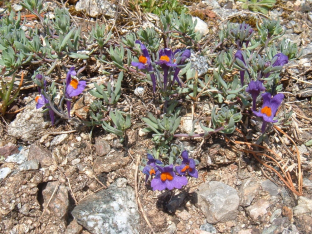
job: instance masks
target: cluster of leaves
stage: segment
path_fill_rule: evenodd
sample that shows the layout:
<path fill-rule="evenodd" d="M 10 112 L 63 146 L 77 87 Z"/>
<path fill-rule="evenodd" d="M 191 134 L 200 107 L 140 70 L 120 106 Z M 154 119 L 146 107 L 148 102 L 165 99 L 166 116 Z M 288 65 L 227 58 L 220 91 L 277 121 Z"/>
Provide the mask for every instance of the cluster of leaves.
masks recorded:
<path fill-rule="evenodd" d="M 264 13 L 262 14 L 267 14 L 270 9 L 273 8 L 276 3 L 276 0 L 240 0 L 238 1 L 243 2 L 243 6 L 242 4 L 243 9 L 248 9 L 252 11 L 259 12 Z"/>
<path fill-rule="evenodd" d="M 161 13 L 167 10 L 171 12 L 175 12 L 179 14 L 180 14 L 187 11 L 187 8 L 182 4 L 181 4 L 179 0 L 145 0 L 141 1 L 137 0 L 131 0 L 133 1 L 129 1 L 130 6 L 132 9 L 136 9 L 137 5 L 138 6 L 142 8 L 144 12 L 148 12 L 153 13 L 157 15 L 161 15 Z"/>

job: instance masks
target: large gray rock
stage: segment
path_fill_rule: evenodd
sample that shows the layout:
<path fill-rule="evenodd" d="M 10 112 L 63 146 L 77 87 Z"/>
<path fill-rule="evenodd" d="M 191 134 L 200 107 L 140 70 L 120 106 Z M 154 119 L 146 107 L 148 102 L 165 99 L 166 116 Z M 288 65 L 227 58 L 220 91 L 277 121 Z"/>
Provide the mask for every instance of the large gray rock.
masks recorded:
<path fill-rule="evenodd" d="M 90 232 L 95 234 L 124 233 L 126 234 L 139 233 L 137 227 L 139 223 L 139 215 L 136 203 L 134 190 L 128 186 L 119 188 L 115 182 L 107 189 L 99 192 L 88 197 L 76 206 L 72 212 L 72 214 L 80 225 L 81 225 Z"/>
<path fill-rule="evenodd" d="M 116 10 L 116 6 L 108 1 L 104 0 L 80 0 L 76 5 L 75 7 L 76 11 L 85 11 L 88 16 L 95 17 L 102 15 L 107 16 L 112 18 L 115 16 Z"/>
<path fill-rule="evenodd" d="M 26 106 L 25 110 L 17 115 L 14 121 L 9 124 L 8 129 L 8 135 L 14 136 L 14 137 L 22 139 L 22 140 L 27 142 L 31 142 L 35 140 L 41 136 L 37 133 L 39 133 L 49 126 L 49 122 L 45 122 L 44 118 L 44 114 L 42 113 L 42 109 L 36 109 L 36 106 L 34 101 L 32 102 Z"/>
<path fill-rule="evenodd" d="M 201 209 L 205 215 L 207 219 L 208 223 L 215 224 L 213 223 L 230 221 L 235 219 L 238 213 L 237 209 L 239 205 L 239 197 L 235 189 L 221 182 L 213 181 L 207 183 L 201 184 L 199 187 L 198 196 L 199 200 L 198 204 Z"/>

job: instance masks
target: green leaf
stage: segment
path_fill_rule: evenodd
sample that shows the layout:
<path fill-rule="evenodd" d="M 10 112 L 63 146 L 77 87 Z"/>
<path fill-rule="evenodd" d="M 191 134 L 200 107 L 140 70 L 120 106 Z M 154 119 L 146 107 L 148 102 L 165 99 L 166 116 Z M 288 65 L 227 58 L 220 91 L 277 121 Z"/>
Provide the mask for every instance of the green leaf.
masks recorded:
<path fill-rule="evenodd" d="M 174 122 L 174 124 L 172 128 L 171 134 L 174 134 L 178 127 L 179 127 L 181 119 L 181 117 L 178 117 Z"/>
<path fill-rule="evenodd" d="M 155 132 L 159 133 L 158 130 L 156 130 L 157 129 L 159 128 L 157 124 L 151 121 L 150 119 L 146 118 L 142 118 L 143 121 L 150 127 L 154 129 L 155 129 L 155 130 Z"/>
<path fill-rule="evenodd" d="M 89 57 L 89 55 L 84 54 L 80 54 L 71 52 L 69 55 L 69 57 L 76 59 L 88 59 Z"/>
<path fill-rule="evenodd" d="M 70 39 L 72 35 L 76 29 L 77 28 L 73 28 L 65 37 L 62 42 L 60 46 L 60 50 L 63 50 Z"/>
<path fill-rule="evenodd" d="M 311 146 L 312 146 L 312 139 L 308 141 L 304 144 L 308 147 Z"/>

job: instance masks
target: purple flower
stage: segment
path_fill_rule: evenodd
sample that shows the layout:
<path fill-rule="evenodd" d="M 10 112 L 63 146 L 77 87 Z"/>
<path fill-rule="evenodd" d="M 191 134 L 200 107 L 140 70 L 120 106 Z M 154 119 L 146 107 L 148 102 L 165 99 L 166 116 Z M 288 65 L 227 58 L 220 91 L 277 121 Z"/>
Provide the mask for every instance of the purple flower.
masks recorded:
<path fill-rule="evenodd" d="M 38 109 L 44 106 L 48 103 L 48 100 L 42 95 L 38 95 L 38 97 L 37 95 L 35 99 L 36 103 L 36 109 Z"/>
<path fill-rule="evenodd" d="M 156 88 L 156 78 L 154 73 L 153 72 L 153 68 L 151 62 L 150 56 L 147 49 L 143 43 L 142 44 L 140 40 L 136 40 L 135 43 L 140 44 L 142 55 L 140 55 L 139 60 L 139 62 L 131 62 L 131 65 L 137 67 L 142 70 L 147 70 L 151 76 L 151 78 L 153 85 L 153 92 L 155 92 Z"/>
<path fill-rule="evenodd" d="M 175 168 L 178 173 L 178 174 L 182 175 L 186 175 L 186 173 L 191 176 L 197 178 L 198 178 L 198 172 L 195 167 L 195 163 L 194 159 L 190 158 L 188 158 L 188 152 L 185 150 L 184 150 L 181 155 L 183 159 L 182 164 L 180 166 L 176 166 Z"/>
<path fill-rule="evenodd" d="M 82 93 L 85 88 L 86 84 L 86 81 L 79 81 L 78 79 L 74 78 L 70 81 L 70 82 L 66 89 L 66 92 L 69 97 L 72 97 L 77 96 Z"/>
<path fill-rule="evenodd" d="M 143 173 L 146 174 L 146 181 L 150 178 L 148 177 L 155 175 L 158 170 L 156 166 L 156 164 L 162 165 L 163 163 L 159 160 L 155 159 L 151 154 L 147 154 L 148 162 L 147 161 L 146 165 L 143 170 Z"/>
<path fill-rule="evenodd" d="M 262 118 L 263 120 L 262 131 L 264 134 L 266 127 L 267 123 L 269 122 L 274 123 L 278 121 L 274 120 L 273 119 L 277 111 L 283 100 L 284 96 L 282 93 L 275 95 L 272 99 L 272 95 L 268 92 L 263 94 L 262 93 L 263 103 L 262 107 L 260 111 L 253 111 L 253 113 L 257 116 Z"/>
<path fill-rule="evenodd" d="M 78 79 L 74 78 L 72 80 L 72 76 L 76 76 L 75 67 L 71 67 L 67 74 L 66 79 L 65 96 L 67 100 L 66 101 L 67 109 L 68 113 L 68 117 L 70 118 L 71 100 L 71 98 L 78 95 L 82 93 L 86 85 L 86 81 L 79 81 Z"/>
<path fill-rule="evenodd" d="M 174 68 L 178 65 L 174 63 L 174 54 L 171 49 L 167 48 L 166 48 L 159 50 L 159 60 L 155 62 L 157 64 L 161 66 L 164 72 L 164 90 L 166 90 L 168 83 L 168 78 L 169 68 L 172 67 Z"/>
<path fill-rule="evenodd" d="M 238 50 L 235 54 L 235 58 L 241 60 L 244 64 L 246 67 L 246 63 L 243 55 L 241 50 Z M 242 68 L 242 70 L 240 70 L 240 77 L 242 87 L 244 85 L 244 81 L 245 69 Z"/>
<path fill-rule="evenodd" d="M 143 172 L 146 176 L 146 178 L 145 183 L 149 178 L 151 176 L 156 175 L 157 170 L 158 171 L 155 164 L 151 165 L 146 165 L 143 170 Z"/>
<path fill-rule="evenodd" d="M 168 67 L 175 67 L 178 65 L 176 64 L 175 64 L 173 60 L 174 60 L 174 54 L 171 49 L 167 48 L 166 48 L 159 50 L 159 60 L 155 62 L 159 65 L 164 65 Z"/>
<path fill-rule="evenodd" d="M 153 190 L 163 190 L 167 188 L 167 189 L 171 190 L 175 188 L 180 189 L 187 184 L 188 181 L 186 177 L 182 176 L 178 176 L 174 173 L 173 169 L 173 165 L 169 165 L 171 166 L 160 167 L 162 166 L 157 166 L 158 170 L 155 177 L 151 182 L 151 187 L 152 185 Z"/>
<path fill-rule="evenodd" d="M 147 154 L 147 156 L 148 160 L 147 165 L 158 164 L 162 165 L 163 163 L 159 160 L 155 159 L 151 154 Z"/>
<path fill-rule="evenodd" d="M 273 58 L 273 59 L 277 57 L 277 58 L 273 64 L 272 66 L 274 67 L 277 66 L 283 66 L 288 63 L 288 56 L 287 56 L 282 53 L 280 53 L 276 54 Z"/>
<path fill-rule="evenodd" d="M 180 78 L 178 77 L 179 71 L 182 69 L 178 67 L 180 66 L 178 65 L 183 65 L 184 64 L 186 59 L 190 58 L 191 54 L 191 51 L 187 49 L 183 51 L 181 55 L 177 57 L 174 61 L 178 66 L 175 69 L 173 82 L 176 81 L 180 85 L 178 86 L 182 86 L 182 84 Z M 174 53 L 174 55 L 179 54 L 180 50 L 176 50 Z"/>
<path fill-rule="evenodd" d="M 37 74 L 36 77 L 36 79 L 41 80 L 43 79 L 43 76 L 41 74 Z"/>
<path fill-rule="evenodd" d="M 256 100 L 260 93 L 260 92 L 265 90 L 265 89 L 261 81 L 258 80 L 256 81 L 251 80 L 246 90 L 246 92 L 250 93 L 252 97 L 253 101 L 253 105 L 252 110 L 255 111 L 256 111 Z"/>
<path fill-rule="evenodd" d="M 47 106 L 48 110 L 49 110 L 49 114 L 51 121 L 51 122 L 53 126 L 55 121 L 54 112 L 48 104 L 49 104 L 48 98 L 47 100 L 43 95 L 39 95 L 35 97 L 36 105 L 36 109 L 38 109 L 42 107 Z"/>
<path fill-rule="evenodd" d="M 149 69 L 151 62 L 150 56 L 147 49 L 143 43 L 142 44 L 140 40 L 136 40 L 135 43 L 140 44 L 142 55 L 140 55 L 139 60 L 139 62 L 131 62 L 131 65 L 143 70 L 144 69 Z"/>

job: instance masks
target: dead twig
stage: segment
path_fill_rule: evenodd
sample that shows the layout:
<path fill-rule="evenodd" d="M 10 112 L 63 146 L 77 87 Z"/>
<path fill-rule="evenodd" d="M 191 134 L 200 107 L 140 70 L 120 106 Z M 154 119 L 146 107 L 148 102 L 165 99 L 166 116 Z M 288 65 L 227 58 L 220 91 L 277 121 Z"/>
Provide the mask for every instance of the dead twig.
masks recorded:
<path fill-rule="evenodd" d="M 229 141 L 235 144 L 235 149 L 239 151 L 243 152 L 247 154 L 252 154 L 256 160 L 269 170 L 275 173 L 286 186 L 295 194 L 299 196 L 303 195 L 302 194 L 302 176 L 301 165 L 300 154 L 298 149 L 294 141 L 284 132 L 279 128 L 276 126 L 274 126 L 275 129 L 286 136 L 287 138 L 291 140 L 294 145 L 295 145 L 297 153 L 298 172 L 296 175 L 298 181 L 297 188 L 299 189 L 296 189 L 291 176 L 290 174 L 290 170 L 286 169 L 284 169 L 287 164 L 282 161 L 278 162 L 275 158 L 278 158 L 278 155 L 272 150 L 264 146 L 247 142 L 238 141 L 234 141 L 228 138 L 227 137 L 227 141 Z M 267 162 L 260 158 L 261 156 L 267 158 L 269 163 L 272 163 L 276 165 L 282 173 L 278 172 L 274 167 L 270 166 Z M 270 153 L 275 156 L 273 157 L 263 152 L 259 151 L 255 151 L 251 148 L 253 147 L 257 147 L 262 149 Z M 248 149 L 244 149 L 240 147 L 237 146 L 239 145 L 245 145 L 249 148 Z"/>
<path fill-rule="evenodd" d="M 49 200 L 44 208 L 42 213 L 39 219 L 40 221 L 42 217 L 48 208 L 49 205 L 55 194 L 59 187 L 60 183 L 61 182 L 57 182 L 57 185 L 56 185 L 54 190 Z"/>

